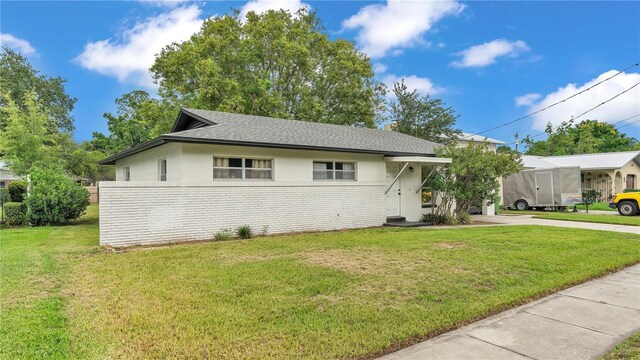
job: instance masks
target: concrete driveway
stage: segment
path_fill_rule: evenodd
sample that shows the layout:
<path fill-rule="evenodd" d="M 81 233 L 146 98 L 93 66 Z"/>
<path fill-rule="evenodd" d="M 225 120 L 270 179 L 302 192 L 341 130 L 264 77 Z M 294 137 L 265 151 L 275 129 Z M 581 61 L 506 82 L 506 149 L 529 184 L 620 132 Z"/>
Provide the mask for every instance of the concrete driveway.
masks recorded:
<path fill-rule="evenodd" d="M 526 305 L 497 315 L 393 353 L 382 358 L 386 360 L 411 359 L 453 359 L 457 360 L 472 359 L 596 359 L 636 331 L 640 330 L 640 265 L 635 265 L 617 273 L 570 288 Z"/>
<path fill-rule="evenodd" d="M 594 223 L 571 221 L 540 219 L 533 218 L 534 215 L 500 215 L 492 216 L 482 215 L 472 216 L 473 220 L 500 225 L 539 225 L 560 227 L 609 231 L 626 233 L 639 234 L 640 236 L 640 227 L 635 226 Z M 639 224 L 640 222 L 640 217 L 637 217 Z"/>

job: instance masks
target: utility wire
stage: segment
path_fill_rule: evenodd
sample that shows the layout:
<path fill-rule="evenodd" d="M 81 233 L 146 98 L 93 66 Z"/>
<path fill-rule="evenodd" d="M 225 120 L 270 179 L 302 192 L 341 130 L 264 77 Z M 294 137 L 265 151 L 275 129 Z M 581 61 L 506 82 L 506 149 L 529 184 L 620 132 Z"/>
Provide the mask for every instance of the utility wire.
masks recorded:
<path fill-rule="evenodd" d="M 621 129 L 625 127 L 633 124 L 636 123 L 640 122 L 640 119 L 637 120 L 632 122 L 631 122 L 617 128 L 617 130 Z"/>
<path fill-rule="evenodd" d="M 615 125 L 619 123 L 624 122 L 631 119 L 636 117 L 639 116 L 640 116 L 640 113 L 637 114 L 632 116 L 625 119 L 623 119 L 613 123 L 611 123 L 611 125 Z"/>
<path fill-rule="evenodd" d="M 640 81 L 632 86 L 610 98 L 580 114 L 578 116 L 572 117 L 569 121 L 575 120 L 581 117 L 603 105 L 628 92 L 639 85 L 640 85 Z M 542 132 L 535 135 L 528 137 L 531 139 L 546 134 L 546 132 Z M 619 121 L 620 122 L 628 120 L 639 115 L 638 114 L 629 118 Z M 551 132 L 563 124 L 561 124 L 551 128 Z M 515 144 L 515 142 L 507 144 L 510 145 Z"/>
<path fill-rule="evenodd" d="M 607 78 L 602 80 L 595 84 L 585 89 L 570 96 L 536 111 L 530 113 L 503 124 L 494 127 L 477 133 L 471 135 L 479 135 L 495 130 L 499 128 L 504 127 L 532 116 L 555 106 L 573 98 L 588 91 L 605 82 L 636 66 L 640 66 L 640 62 L 637 62 Z"/>

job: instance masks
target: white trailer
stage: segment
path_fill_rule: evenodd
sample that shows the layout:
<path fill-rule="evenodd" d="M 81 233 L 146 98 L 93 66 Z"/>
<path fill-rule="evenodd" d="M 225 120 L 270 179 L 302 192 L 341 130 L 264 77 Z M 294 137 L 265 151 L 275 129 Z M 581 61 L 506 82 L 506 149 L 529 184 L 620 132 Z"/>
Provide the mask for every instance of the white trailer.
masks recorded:
<path fill-rule="evenodd" d="M 563 208 L 582 203 L 581 176 L 579 167 L 558 167 L 554 168 L 524 170 L 516 174 L 504 178 L 503 185 L 503 202 L 505 206 L 519 210 L 526 210 L 530 208 L 542 209 L 547 207 L 556 208 Z"/>

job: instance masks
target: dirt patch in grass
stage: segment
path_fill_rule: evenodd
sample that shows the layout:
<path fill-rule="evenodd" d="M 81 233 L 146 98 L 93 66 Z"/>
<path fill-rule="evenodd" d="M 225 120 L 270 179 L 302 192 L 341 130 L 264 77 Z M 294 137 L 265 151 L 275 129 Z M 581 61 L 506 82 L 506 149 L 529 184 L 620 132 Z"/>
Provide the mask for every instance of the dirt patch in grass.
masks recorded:
<path fill-rule="evenodd" d="M 333 249 L 331 250 L 326 250 L 309 252 L 302 255 L 305 261 L 313 265 L 327 267 L 347 272 L 353 272 L 365 274 L 383 273 L 390 269 L 394 269 L 398 271 L 409 271 L 414 269 L 418 266 L 427 264 L 431 261 L 426 257 L 394 257 L 387 253 L 372 251 Z"/>
<path fill-rule="evenodd" d="M 468 247 L 466 245 L 461 243 L 457 243 L 441 242 L 442 243 L 438 243 L 434 244 L 434 247 L 444 249 L 455 249 L 464 248 Z"/>

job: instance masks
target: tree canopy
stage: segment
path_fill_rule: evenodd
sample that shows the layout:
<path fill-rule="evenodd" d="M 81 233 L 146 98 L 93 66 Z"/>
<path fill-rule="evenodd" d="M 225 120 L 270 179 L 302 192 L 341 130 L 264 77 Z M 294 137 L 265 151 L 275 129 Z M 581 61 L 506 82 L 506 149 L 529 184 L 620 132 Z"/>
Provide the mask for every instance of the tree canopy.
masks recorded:
<path fill-rule="evenodd" d="M 395 121 L 393 130 L 438 143 L 449 143 L 454 141 L 461 134 L 460 130 L 454 128 L 458 116 L 455 113 L 452 107 L 447 107 L 443 100 L 438 98 L 432 98 L 428 95 L 422 96 L 415 90 L 409 91 L 404 81 L 402 80 L 393 84 L 393 89 L 394 99 L 389 102 L 389 115 L 391 119 Z"/>
<path fill-rule="evenodd" d="M 63 145 L 71 141 L 68 133 L 62 132 L 48 133 L 47 128 L 50 119 L 47 112 L 43 110 L 34 93 L 30 92 L 24 94 L 23 102 L 20 106 L 6 94 L 2 94 L 4 126 L 0 131 L 0 151 L 2 158 L 16 175 L 23 176 L 29 174 L 34 167 L 46 167 L 60 165 L 62 161 Z"/>
<path fill-rule="evenodd" d="M 4 108 L 7 104 L 6 99 L 11 99 L 16 106 L 26 109 L 29 102 L 35 99 L 37 104 L 46 116 L 46 126 L 49 133 L 53 133 L 58 131 L 73 132 L 74 126 L 72 112 L 76 99 L 67 94 L 64 87 L 66 80 L 60 77 L 50 77 L 39 74 L 23 56 L 3 46 L 0 56 L 0 88 L 4 94 L 0 107 Z M 0 119 L 0 129 L 6 125 L 6 113 Z"/>
<path fill-rule="evenodd" d="M 94 132 L 92 142 L 92 148 L 108 154 L 114 154 L 136 145 L 152 139 L 164 133 L 169 132 L 174 121 L 179 107 L 172 104 L 165 100 L 152 98 L 146 91 L 138 90 L 125 94 L 116 100 L 117 109 L 115 114 L 106 113 L 102 116 L 108 121 L 109 136 L 98 132 Z"/>
<path fill-rule="evenodd" d="M 522 140 L 527 147 L 526 154 L 542 156 L 565 155 L 592 153 L 628 151 L 640 149 L 640 144 L 637 139 L 628 136 L 624 133 L 618 131 L 614 125 L 596 120 L 585 120 L 575 125 L 572 121 L 564 122 L 555 129 L 549 123 L 545 131 L 548 136 L 546 140 L 542 140 L 536 141 L 532 138 L 528 136 Z"/>
<path fill-rule="evenodd" d="M 375 127 L 379 120 L 378 116 L 384 104 L 384 86 L 375 80 L 370 60 L 349 41 L 329 39 L 315 13 L 303 9 L 294 14 L 283 10 L 258 14 L 251 12 L 243 19 L 236 13 L 206 20 L 199 32 L 183 43 L 169 45 L 158 55 L 151 71 L 159 87 L 159 94 L 166 99 L 178 99 L 180 104 L 198 108 L 264 116 L 368 127 Z"/>
<path fill-rule="evenodd" d="M 460 147 L 453 143 L 436 150 L 438 155 L 452 159 L 452 163 L 446 166 L 438 168 L 428 182 L 432 189 L 439 192 L 441 203 L 436 210 L 436 214 L 445 214 L 453 210 L 456 215 L 468 213 L 469 207 L 486 202 L 492 203 L 498 200 L 500 185 L 498 179 L 516 173 L 522 169 L 520 154 L 513 152 L 494 152 L 489 149 L 489 144 L 486 142 L 479 144 L 470 143 L 466 146 Z"/>

